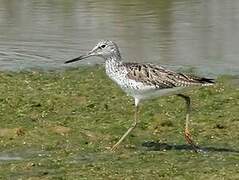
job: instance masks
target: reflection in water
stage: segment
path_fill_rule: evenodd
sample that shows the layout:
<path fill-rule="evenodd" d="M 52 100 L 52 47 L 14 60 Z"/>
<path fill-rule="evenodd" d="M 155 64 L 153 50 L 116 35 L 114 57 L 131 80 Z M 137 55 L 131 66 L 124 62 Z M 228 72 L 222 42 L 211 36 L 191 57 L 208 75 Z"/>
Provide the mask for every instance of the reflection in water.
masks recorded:
<path fill-rule="evenodd" d="M 16 0 L 0 0 L 0 57 L 1 69 L 17 70 L 31 68 L 64 68 L 63 62 L 68 59 L 72 58 L 88 50 L 100 39 L 110 39 L 116 41 L 120 46 L 123 54 L 127 61 L 131 61 L 152 62 L 158 64 L 174 65 L 177 69 L 182 66 L 193 67 L 200 71 L 207 74 L 238 74 L 239 56 L 238 46 L 239 34 L 239 1 L 227 2 L 229 1 L 201 1 L 195 0 L 191 1 L 181 0 L 158 1 L 154 0 L 149 3 L 143 0 L 121 1 L 112 1 L 108 0 L 98 1 L 89 0 L 85 1 L 69 1 L 61 0 L 57 1 L 37 0 L 20 1 Z M 84 63 L 95 63 L 99 59 L 93 59 Z"/>

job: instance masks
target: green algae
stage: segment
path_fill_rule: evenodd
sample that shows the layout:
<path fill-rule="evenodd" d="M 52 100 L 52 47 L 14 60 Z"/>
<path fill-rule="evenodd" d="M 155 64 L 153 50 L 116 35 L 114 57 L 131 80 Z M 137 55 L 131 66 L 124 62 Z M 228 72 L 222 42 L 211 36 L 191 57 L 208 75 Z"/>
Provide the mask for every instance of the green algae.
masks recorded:
<path fill-rule="evenodd" d="M 71 69 L 60 72 L 43 72 L 39 71 L 23 72 L 0 72 L 0 79 L 1 88 L 0 107 L 1 118 L 0 123 L 0 178 L 5 179 L 144 179 L 239 179 L 239 112 L 238 108 L 239 102 L 239 89 L 233 78 L 229 76 L 219 77 L 215 86 L 202 88 L 186 92 L 191 96 L 193 109 L 190 124 L 193 137 L 203 151 L 195 154 L 185 142 L 183 135 L 185 112 L 185 105 L 183 100 L 176 96 L 163 97 L 145 102 L 140 106 L 140 118 L 141 122 L 132 134 L 126 139 L 115 153 L 110 152 L 108 148 L 113 145 L 132 123 L 133 113 L 133 100 L 125 95 L 118 87 L 107 78 L 102 68 L 98 67 Z"/>

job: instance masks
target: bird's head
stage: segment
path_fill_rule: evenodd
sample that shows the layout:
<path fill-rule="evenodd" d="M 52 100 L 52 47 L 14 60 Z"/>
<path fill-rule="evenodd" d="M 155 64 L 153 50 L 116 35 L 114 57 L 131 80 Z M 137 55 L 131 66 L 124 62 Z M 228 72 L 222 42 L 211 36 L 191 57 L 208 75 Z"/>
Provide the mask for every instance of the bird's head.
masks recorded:
<path fill-rule="evenodd" d="M 118 56 L 120 59 L 120 54 L 117 44 L 109 40 L 100 40 L 102 41 L 98 42 L 96 46 L 90 51 L 84 55 L 82 55 L 78 57 L 71 60 L 66 61 L 65 63 L 69 63 L 81 60 L 92 56 L 96 56 L 101 57 L 105 59 L 112 57 L 114 57 Z"/>

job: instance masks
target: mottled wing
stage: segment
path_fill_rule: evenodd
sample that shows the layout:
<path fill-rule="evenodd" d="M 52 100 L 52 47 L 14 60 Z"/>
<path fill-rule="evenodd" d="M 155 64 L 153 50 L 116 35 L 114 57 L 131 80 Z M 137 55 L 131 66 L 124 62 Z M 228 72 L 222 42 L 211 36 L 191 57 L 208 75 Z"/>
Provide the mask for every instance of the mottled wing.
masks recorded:
<path fill-rule="evenodd" d="M 148 64 L 132 63 L 124 63 L 123 65 L 125 66 L 128 72 L 127 74 L 128 78 L 129 78 L 138 82 L 141 82 L 146 85 L 152 86 L 156 88 L 161 89 L 177 87 L 185 87 L 195 85 L 209 85 L 213 84 L 213 83 L 212 79 L 203 78 L 191 75 L 183 74 L 184 73 L 179 73 L 169 70 L 157 65 Z"/>

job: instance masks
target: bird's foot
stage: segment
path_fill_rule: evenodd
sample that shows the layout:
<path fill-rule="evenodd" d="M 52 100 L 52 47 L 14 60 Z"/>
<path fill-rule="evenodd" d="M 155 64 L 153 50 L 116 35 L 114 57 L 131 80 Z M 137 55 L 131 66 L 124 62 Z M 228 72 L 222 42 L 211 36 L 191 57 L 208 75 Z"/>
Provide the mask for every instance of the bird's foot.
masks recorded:
<path fill-rule="evenodd" d="M 118 143 L 115 144 L 115 145 L 110 148 L 111 153 L 112 152 L 115 152 L 118 146 Z"/>
<path fill-rule="evenodd" d="M 191 134 L 188 129 L 185 129 L 184 134 L 186 140 L 188 144 L 190 144 L 195 152 L 197 153 L 198 151 L 198 149 L 194 142 L 193 142 Z"/>

